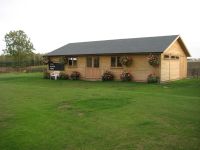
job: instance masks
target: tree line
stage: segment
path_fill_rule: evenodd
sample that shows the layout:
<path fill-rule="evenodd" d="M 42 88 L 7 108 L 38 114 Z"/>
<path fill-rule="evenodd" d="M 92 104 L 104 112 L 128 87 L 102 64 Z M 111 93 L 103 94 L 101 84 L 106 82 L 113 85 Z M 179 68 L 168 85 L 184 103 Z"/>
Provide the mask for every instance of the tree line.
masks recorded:
<path fill-rule="evenodd" d="M 4 38 L 6 45 L 5 49 L 3 49 L 3 53 L 4 54 L 0 55 L 0 67 L 21 67 L 34 66 L 38 66 L 43 64 L 43 59 L 42 54 L 38 53 L 34 53 L 35 49 L 30 39 L 26 34 L 25 32 L 21 30 L 16 30 L 18 31 L 11 31 L 4 36 Z"/>
<path fill-rule="evenodd" d="M 3 55 L 5 54 L 0 55 L 0 67 L 21 67 L 34 66 L 38 66 L 43 65 L 43 57 L 42 57 L 43 55 L 39 53 L 37 54 L 33 53 L 32 55 L 28 55 L 30 56 L 19 60 L 16 60 L 13 56 L 7 55 Z"/>

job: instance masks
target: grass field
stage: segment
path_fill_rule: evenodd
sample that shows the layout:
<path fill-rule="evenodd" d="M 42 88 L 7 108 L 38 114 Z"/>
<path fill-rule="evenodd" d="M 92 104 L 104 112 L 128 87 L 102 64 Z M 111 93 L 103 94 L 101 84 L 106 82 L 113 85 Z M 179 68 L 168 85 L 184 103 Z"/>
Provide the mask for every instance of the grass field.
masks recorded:
<path fill-rule="evenodd" d="M 189 79 L 173 82 L 169 84 L 152 84 L 124 82 L 104 82 L 70 81 L 52 80 L 42 79 L 42 74 L 36 73 L 29 73 L 25 74 L 0 74 L 0 150 L 113 150 L 130 150 L 134 149 L 143 150 L 177 150 L 181 149 L 188 150 L 195 150 L 200 149 L 200 80 Z"/>

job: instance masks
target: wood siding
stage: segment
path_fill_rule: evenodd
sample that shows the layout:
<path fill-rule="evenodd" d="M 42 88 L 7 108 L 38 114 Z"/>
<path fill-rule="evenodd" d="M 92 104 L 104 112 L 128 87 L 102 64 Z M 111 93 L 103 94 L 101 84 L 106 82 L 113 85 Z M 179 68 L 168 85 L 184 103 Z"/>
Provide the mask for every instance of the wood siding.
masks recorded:
<path fill-rule="evenodd" d="M 114 75 L 116 80 L 120 80 L 120 75 L 123 71 L 127 71 L 133 75 L 135 81 L 147 82 L 147 76 L 150 74 L 155 74 L 159 77 L 161 82 L 169 81 L 173 80 L 182 79 L 187 77 L 187 57 L 179 39 L 178 39 L 168 47 L 163 53 L 159 55 L 160 59 L 160 64 L 158 67 L 154 67 L 150 65 L 149 64 L 147 58 L 149 54 L 141 54 L 135 55 L 131 54 L 127 55 L 115 55 L 118 56 L 128 56 L 132 57 L 133 61 L 132 65 L 128 67 L 123 67 L 115 68 L 111 67 L 111 56 L 114 56 L 112 55 L 99 55 L 99 68 L 88 68 L 86 65 L 86 60 L 87 56 L 77 56 L 77 66 L 75 67 L 70 67 L 67 65 L 65 65 L 65 72 L 70 75 L 72 71 L 77 71 L 81 73 L 81 79 L 86 80 L 100 80 L 102 75 L 105 71 L 111 71 Z M 59 62 L 61 57 L 50 57 L 50 59 L 54 62 Z M 176 56 L 179 58 L 177 59 L 165 59 L 164 56 L 167 55 L 172 56 Z"/>
<path fill-rule="evenodd" d="M 132 65 L 128 67 L 121 67 L 117 68 L 111 67 L 111 56 L 101 56 L 103 55 L 99 56 L 99 68 L 88 68 L 86 65 L 86 56 L 78 56 L 77 63 L 77 67 L 70 67 L 67 65 L 65 65 L 65 70 L 64 70 L 67 74 L 71 74 L 72 71 L 77 71 L 81 73 L 81 78 L 85 80 L 100 80 L 102 75 L 105 71 L 111 71 L 114 75 L 116 80 L 120 80 L 120 75 L 123 71 L 127 71 L 131 73 L 133 76 L 135 81 L 147 82 L 147 76 L 150 74 L 156 74 L 158 77 L 160 74 L 160 67 L 153 67 L 150 65 L 149 64 L 147 59 L 148 55 L 128 55 L 129 56 L 132 57 L 133 61 Z M 59 60 L 59 57 L 51 57 L 51 61 L 56 62 L 60 61 Z M 127 55 L 123 55 L 126 56 L 127 56 Z"/>
<path fill-rule="evenodd" d="M 187 77 L 187 57 L 181 45 L 177 39 L 169 48 L 165 50 L 163 54 L 161 54 L 161 71 L 160 69 L 161 75 L 160 73 L 161 82 L 173 80 L 182 79 Z M 165 55 L 172 56 L 177 56 L 180 58 L 178 59 L 165 59 L 164 57 Z"/>

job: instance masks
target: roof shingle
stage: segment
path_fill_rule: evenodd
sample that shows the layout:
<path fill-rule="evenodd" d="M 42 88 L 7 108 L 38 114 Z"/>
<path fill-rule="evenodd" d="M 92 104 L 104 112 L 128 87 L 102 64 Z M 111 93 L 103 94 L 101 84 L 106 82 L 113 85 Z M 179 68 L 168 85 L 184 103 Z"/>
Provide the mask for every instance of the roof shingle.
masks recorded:
<path fill-rule="evenodd" d="M 71 43 L 57 49 L 51 52 L 46 54 L 46 56 L 50 56 L 69 55 L 77 55 L 96 54 L 108 54 L 137 53 L 161 53 L 180 35 L 169 35 L 171 36 L 167 36 L 147 37 L 139 38 L 121 39 L 113 40 L 97 41 L 87 42 Z"/>

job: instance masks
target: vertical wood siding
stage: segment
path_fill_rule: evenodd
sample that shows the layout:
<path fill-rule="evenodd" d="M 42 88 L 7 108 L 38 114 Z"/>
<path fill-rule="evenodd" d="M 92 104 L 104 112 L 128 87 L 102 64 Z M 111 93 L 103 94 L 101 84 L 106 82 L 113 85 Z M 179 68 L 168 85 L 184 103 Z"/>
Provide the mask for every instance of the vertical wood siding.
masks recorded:
<path fill-rule="evenodd" d="M 116 80 L 120 80 L 120 74 L 124 71 L 130 72 L 133 76 L 135 81 L 147 82 L 147 76 L 150 74 L 155 74 L 160 77 L 161 82 L 173 80 L 182 79 L 186 77 L 187 75 L 187 58 L 181 45 L 178 40 L 175 42 L 160 55 L 159 55 L 161 62 L 159 66 L 160 67 L 154 67 L 150 65 L 149 64 L 147 59 L 148 55 L 141 54 L 135 55 L 131 54 L 128 56 L 132 57 L 133 61 L 132 65 L 128 67 L 123 67 L 115 68 L 111 67 L 111 54 L 110 56 L 100 55 L 99 58 L 100 63 L 99 64 L 99 68 L 88 68 L 86 65 L 86 57 L 88 56 L 77 56 L 78 60 L 77 61 L 77 67 L 70 67 L 67 65 L 65 65 L 65 72 L 70 75 L 72 71 L 77 71 L 81 73 L 81 78 L 85 80 L 100 80 L 102 75 L 105 71 L 111 71 L 114 75 Z M 180 58 L 178 59 L 164 59 L 164 55 L 174 56 L 178 56 Z M 60 58 L 58 57 L 51 57 L 52 62 L 59 62 Z M 123 55 L 126 56 L 128 55 Z"/>
<path fill-rule="evenodd" d="M 147 59 L 148 55 L 130 55 L 128 56 L 132 57 L 133 61 L 132 65 L 128 67 L 123 67 L 115 68 L 111 67 L 111 56 L 99 56 L 100 60 L 99 68 L 90 68 L 86 67 L 86 56 L 78 56 L 77 65 L 77 67 L 70 67 L 67 65 L 65 65 L 65 71 L 67 74 L 71 74 L 72 71 L 77 71 L 81 73 L 81 78 L 87 80 L 100 80 L 102 75 L 105 71 L 111 71 L 114 75 L 116 80 L 120 80 L 120 75 L 123 71 L 127 71 L 131 73 L 133 76 L 135 81 L 147 82 L 147 76 L 150 74 L 156 74 L 158 77 L 160 74 L 160 68 L 158 67 L 153 67 L 150 65 L 149 64 Z M 59 61 L 59 57 L 51 57 L 51 59 L 53 62 L 57 62 Z M 123 55 L 126 56 L 128 55 Z"/>
<path fill-rule="evenodd" d="M 186 78 L 187 74 L 187 58 L 181 45 L 177 40 L 174 44 L 169 47 L 162 55 L 161 53 L 161 72 L 160 79 L 161 77 L 161 82 L 163 81 L 167 81 L 181 79 Z M 178 59 L 166 59 L 165 60 L 164 55 L 174 56 L 178 56 L 180 58 Z"/>

